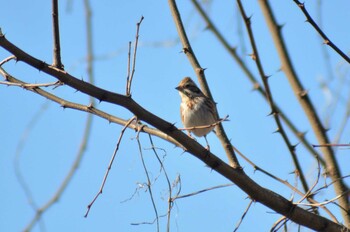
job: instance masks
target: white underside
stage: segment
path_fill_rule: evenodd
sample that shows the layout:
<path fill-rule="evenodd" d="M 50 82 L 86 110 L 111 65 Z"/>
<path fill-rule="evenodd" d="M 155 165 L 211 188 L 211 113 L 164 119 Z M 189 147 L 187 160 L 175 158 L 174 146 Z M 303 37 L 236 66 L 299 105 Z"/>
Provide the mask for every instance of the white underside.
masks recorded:
<path fill-rule="evenodd" d="M 215 123 L 216 121 L 213 115 L 206 110 L 201 107 L 202 104 L 205 104 L 204 101 L 200 101 L 199 104 L 195 105 L 194 109 L 191 110 L 187 108 L 185 103 L 183 102 L 181 103 L 181 107 L 184 118 L 183 125 L 187 128 L 199 126 L 207 126 Z M 204 128 L 189 130 L 192 132 L 197 136 L 200 137 L 205 135 L 209 133 L 215 127 L 207 127 L 209 128 Z"/>

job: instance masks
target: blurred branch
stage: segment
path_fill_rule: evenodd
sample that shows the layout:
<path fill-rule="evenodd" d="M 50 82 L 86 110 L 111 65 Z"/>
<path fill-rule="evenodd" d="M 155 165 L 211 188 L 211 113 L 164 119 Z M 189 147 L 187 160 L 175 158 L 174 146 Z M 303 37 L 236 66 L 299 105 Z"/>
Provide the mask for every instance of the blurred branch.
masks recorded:
<path fill-rule="evenodd" d="M 259 83 L 256 78 L 244 62 L 237 53 L 237 49 L 230 46 L 228 42 L 218 30 L 200 5 L 197 0 L 192 0 L 192 2 L 204 20 L 207 24 L 208 29 L 211 30 L 218 40 L 224 47 L 232 57 L 236 61 L 238 65 L 242 70 L 253 85 L 254 90 L 257 90 L 260 95 L 264 97 L 265 100 L 268 100 L 266 93 L 263 87 Z M 275 109 L 280 113 L 279 115 L 281 118 L 300 141 L 312 155 L 318 159 L 325 168 L 326 166 L 324 161 L 322 157 L 315 151 L 307 140 L 304 133 L 300 132 L 282 110 L 282 109 L 275 104 Z"/>
<path fill-rule="evenodd" d="M 271 109 L 271 114 L 274 118 L 277 128 L 276 132 L 280 133 L 289 151 L 293 161 L 296 170 L 299 175 L 304 191 L 308 191 L 309 187 L 301 167 L 295 151 L 295 145 L 292 145 L 288 137 L 280 120 L 280 112 L 278 112 L 274 104 L 274 103 L 268 80 L 269 77 L 265 75 L 256 44 L 251 25 L 250 17 L 247 17 L 243 6 L 240 0 L 237 0 L 238 6 L 246 26 L 246 27 L 253 51 L 252 58 L 256 63 L 258 70 L 263 82 L 267 99 Z"/>
<path fill-rule="evenodd" d="M 184 133 L 179 130 L 172 124 L 146 110 L 142 107 L 130 97 L 108 91 L 97 87 L 91 84 L 78 79 L 63 70 L 56 68 L 45 63 L 24 52 L 6 39 L 4 35 L 0 33 L 0 46 L 12 54 L 16 56 L 18 61 L 21 61 L 63 82 L 67 85 L 83 93 L 93 97 L 101 101 L 107 102 L 124 107 L 139 119 L 153 126 L 174 139 L 179 143 L 190 153 L 214 170 L 234 183 L 254 200 L 263 204 L 280 214 L 288 216 L 294 222 L 312 229 L 320 231 L 324 230 L 331 231 L 350 231 L 342 225 L 333 222 L 328 219 L 309 212 L 295 205 L 280 195 L 259 185 L 250 178 L 239 168 L 233 168 L 220 159 L 211 152 L 207 150 L 197 142 L 189 137 Z M 93 108 L 92 106 L 87 108 Z"/>
<path fill-rule="evenodd" d="M 22 189 L 24 193 L 29 204 L 35 212 L 38 212 L 40 207 L 38 205 L 35 199 L 29 184 L 28 183 L 26 178 L 25 177 L 26 175 L 22 172 L 20 164 L 21 158 L 21 154 L 24 148 L 30 133 L 39 121 L 39 120 L 43 114 L 47 109 L 50 102 L 46 101 L 34 115 L 28 123 L 16 147 L 14 162 L 13 161 L 14 165 L 15 174 L 20 186 Z M 42 231 L 45 231 L 45 224 L 41 217 L 40 217 L 36 219 L 39 221 L 39 226 Z M 28 225 L 24 231 L 29 231 Z"/>
<path fill-rule="evenodd" d="M 183 51 L 186 55 L 192 66 L 197 75 L 201 88 L 206 96 L 213 100 L 210 90 L 205 77 L 204 70 L 200 65 L 193 51 L 184 28 L 179 11 L 178 10 L 175 0 L 168 0 L 169 7 L 176 26 L 177 30 L 179 36 L 183 47 Z M 239 162 L 235 154 L 230 141 L 227 136 L 222 124 L 219 124 L 216 128 L 216 134 L 220 141 L 225 151 L 230 164 L 234 168 L 240 168 Z M 220 118 L 217 111 L 216 109 L 217 118 Z"/>
<path fill-rule="evenodd" d="M 329 46 L 334 50 L 345 60 L 349 63 L 350 63 L 350 58 L 341 50 L 335 45 L 321 29 L 315 22 L 312 18 L 308 12 L 305 7 L 305 4 L 297 0 L 293 0 L 301 10 L 304 14 L 306 16 L 307 22 L 309 22 L 320 35 L 324 40 L 324 44 L 325 44 Z M 267 0 L 262 0 L 265 1 Z"/>
<path fill-rule="evenodd" d="M 282 69 L 287 77 L 293 90 L 308 119 L 317 139 L 320 144 L 329 144 L 329 140 L 326 134 L 326 132 L 308 95 L 308 92 L 304 88 L 298 78 L 291 61 L 281 33 L 281 27 L 277 24 L 273 13 L 267 0 L 258 0 L 271 33 L 282 64 Z M 340 178 L 342 176 L 336 158 L 334 157 L 334 153 L 331 147 L 323 147 L 322 151 L 324 155 L 327 167 L 326 171 L 333 180 L 338 180 L 338 182 L 334 184 L 336 194 L 340 195 L 348 190 L 348 189 Z M 347 213 L 350 209 L 349 200 L 346 195 L 339 199 L 339 203 L 345 210 L 341 211 L 346 226 L 350 227 L 350 215 Z"/>
<path fill-rule="evenodd" d="M 61 53 L 60 42 L 59 23 L 59 17 L 58 4 L 58 0 L 52 0 L 52 12 L 53 32 L 53 62 L 52 66 L 57 67 L 55 68 L 63 69 L 64 67 L 61 61 Z"/>

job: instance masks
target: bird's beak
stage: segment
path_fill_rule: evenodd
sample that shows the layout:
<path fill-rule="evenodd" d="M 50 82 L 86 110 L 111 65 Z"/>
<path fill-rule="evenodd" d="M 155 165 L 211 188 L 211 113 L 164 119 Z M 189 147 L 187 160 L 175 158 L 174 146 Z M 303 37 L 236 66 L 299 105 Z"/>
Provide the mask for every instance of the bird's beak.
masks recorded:
<path fill-rule="evenodd" d="M 179 91 L 183 90 L 181 89 L 183 88 L 179 86 L 178 85 L 175 89 Z"/>

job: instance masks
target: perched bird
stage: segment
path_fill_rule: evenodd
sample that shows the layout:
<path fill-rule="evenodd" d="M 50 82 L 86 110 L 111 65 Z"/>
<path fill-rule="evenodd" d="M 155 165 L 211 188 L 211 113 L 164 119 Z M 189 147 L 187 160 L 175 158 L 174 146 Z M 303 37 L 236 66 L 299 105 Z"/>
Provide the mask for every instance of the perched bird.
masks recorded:
<path fill-rule="evenodd" d="M 184 127 L 189 129 L 188 132 L 190 137 L 190 132 L 192 132 L 199 137 L 204 136 L 207 144 L 207 149 L 210 149 L 206 136 L 210 132 L 215 128 L 214 124 L 218 121 L 216 112 L 216 108 L 215 104 L 211 99 L 204 95 L 190 77 L 185 77 L 179 84 L 176 88 L 179 92 L 181 98 L 180 111 L 181 119 Z"/>

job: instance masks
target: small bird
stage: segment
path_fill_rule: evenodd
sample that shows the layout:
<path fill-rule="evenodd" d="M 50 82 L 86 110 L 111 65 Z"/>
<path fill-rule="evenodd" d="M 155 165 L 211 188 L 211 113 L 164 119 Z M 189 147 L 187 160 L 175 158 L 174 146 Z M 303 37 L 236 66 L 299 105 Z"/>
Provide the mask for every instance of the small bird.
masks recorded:
<path fill-rule="evenodd" d="M 185 77 L 179 84 L 175 89 L 178 90 L 181 98 L 180 111 L 181 119 L 183 124 L 186 128 L 199 127 L 201 128 L 194 128 L 187 131 L 191 137 L 190 132 L 192 132 L 198 137 L 204 136 L 207 144 L 207 149 L 210 149 L 206 136 L 210 132 L 214 129 L 215 125 L 214 124 L 218 121 L 216 112 L 216 108 L 215 104 L 211 99 L 204 95 L 190 77 Z"/>

